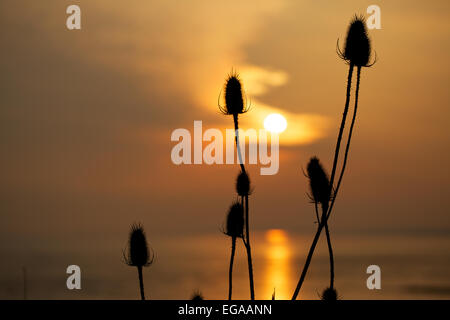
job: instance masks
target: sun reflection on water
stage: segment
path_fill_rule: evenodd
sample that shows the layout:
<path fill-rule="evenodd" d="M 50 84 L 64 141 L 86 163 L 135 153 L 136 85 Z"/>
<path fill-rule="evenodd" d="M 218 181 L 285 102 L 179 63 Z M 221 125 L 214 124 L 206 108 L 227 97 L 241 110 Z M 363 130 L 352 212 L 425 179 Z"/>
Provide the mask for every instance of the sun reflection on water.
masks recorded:
<path fill-rule="evenodd" d="M 266 267 L 265 276 L 264 299 L 270 299 L 275 288 L 276 298 L 278 300 L 283 300 L 290 299 L 290 288 L 289 284 L 290 276 L 290 260 L 292 255 L 288 235 L 284 230 L 278 229 L 271 229 L 266 232 L 265 237 L 267 248 L 265 252 Z"/>

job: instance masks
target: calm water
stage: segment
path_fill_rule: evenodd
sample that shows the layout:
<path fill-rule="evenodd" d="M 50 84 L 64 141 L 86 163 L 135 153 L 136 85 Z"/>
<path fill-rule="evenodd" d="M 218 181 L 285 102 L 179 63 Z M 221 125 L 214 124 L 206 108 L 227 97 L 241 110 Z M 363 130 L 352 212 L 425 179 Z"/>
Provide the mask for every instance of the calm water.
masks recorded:
<path fill-rule="evenodd" d="M 121 263 L 121 253 L 124 243 L 113 236 L 99 238 L 87 237 L 81 241 L 75 242 L 67 240 L 62 242 L 37 243 L 21 247 L 13 243 L 1 245 L 2 260 L 0 268 L 0 299 L 22 299 L 24 294 L 23 283 L 23 266 L 26 266 L 28 299 L 138 299 L 137 270 Z M 450 299 L 450 235 L 438 236 L 354 236 L 332 235 L 336 257 L 336 286 L 342 299 Z M 227 295 L 227 279 L 230 248 L 231 244 L 229 239 L 218 232 L 213 234 L 205 234 L 194 236 L 162 236 L 155 238 L 152 245 L 157 253 L 157 259 L 154 265 L 144 271 L 146 294 L 153 299 L 188 299 L 194 290 L 200 290 L 207 299 L 224 299 Z M 270 299 L 275 287 L 277 299 L 289 299 L 295 287 L 313 235 L 291 234 L 282 230 L 267 230 L 254 233 L 253 242 L 256 295 L 258 299 Z M 324 238 L 322 237 L 300 296 L 305 299 L 317 299 L 319 294 L 328 284 L 328 257 Z M 238 245 L 234 279 L 234 298 L 248 299 L 249 294 L 245 252 L 241 241 Z M 65 268 L 70 264 L 78 264 L 82 270 L 82 291 L 68 291 L 65 286 L 66 276 Z M 382 274 L 382 290 L 368 290 L 366 286 L 366 267 L 372 264 L 380 265 Z"/>

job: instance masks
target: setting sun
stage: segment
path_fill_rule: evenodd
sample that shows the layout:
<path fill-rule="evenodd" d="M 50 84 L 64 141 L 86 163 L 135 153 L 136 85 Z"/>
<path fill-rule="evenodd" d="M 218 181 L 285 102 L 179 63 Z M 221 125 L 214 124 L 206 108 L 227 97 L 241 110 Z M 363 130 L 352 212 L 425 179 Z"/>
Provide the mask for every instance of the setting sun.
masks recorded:
<path fill-rule="evenodd" d="M 279 133 L 283 132 L 287 127 L 287 122 L 285 118 L 280 114 L 278 114 L 274 113 L 267 116 L 264 121 L 264 128 L 270 132 Z"/>

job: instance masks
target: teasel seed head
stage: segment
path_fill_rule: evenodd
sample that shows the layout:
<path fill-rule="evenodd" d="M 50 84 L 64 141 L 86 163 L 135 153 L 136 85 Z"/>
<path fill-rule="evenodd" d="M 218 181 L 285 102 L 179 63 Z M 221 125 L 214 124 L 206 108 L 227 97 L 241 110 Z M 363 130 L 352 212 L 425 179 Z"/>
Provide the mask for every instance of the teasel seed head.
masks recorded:
<path fill-rule="evenodd" d="M 241 171 L 238 176 L 236 182 L 236 190 L 239 196 L 247 196 L 251 193 L 250 188 L 250 180 L 247 173 L 243 171 Z"/>
<path fill-rule="evenodd" d="M 354 65 L 358 67 L 369 67 L 375 63 L 375 61 L 369 65 L 369 61 L 371 57 L 371 42 L 368 36 L 368 32 L 366 26 L 366 22 L 363 16 L 357 16 L 355 15 L 348 28 L 345 45 L 343 52 L 339 49 L 339 43 L 337 47 L 338 54 L 341 58 L 349 63 Z"/>
<path fill-rule="evenodd" d="M 230 207 L 227 216 L 226 227 L 224 233 L 229 236 L 235 238 L 242 237 L 244 228 L 244 212 L 242 204 L 238 202 L 234 202 Z"/>
<path fill-rule="evenodd" d="M 222 107 L 219 103 L 219 108 L 222 113 L 226 115 L 232 115 L 236 116 L 240 114 L 244 113 L 248 111 L 247 105 L 244 99 L 243 87 L 239 76 L 236 72 L 232 70 L 225 82 L 224 90 L 225 94 L 225 107 Z"/>
<path fill-rule="evenodd" d="M 328 207 L 330 199 L 330 184 L 329 179 L 318 158 L 316 157 L 312 157 L 309 162 L 307 166 L 307 175 L 309 179 L 311 195 L 311 197 L 315 203 L 320 203 L 324 207 Z"/>
<path fill-rule="evenodd" d="M 338 295 L 336 290 L 334 288 L 328 287 L 323 292 L 321 296 L 321 299 L 325 301 L 335 301 L 338 299 Z"/>
<path fill-rule="evenodd" d="M 129 234 L 128 247 L 126 252 L 124 252 L 124 257 L 125 263 L 130 266 L 143 267 L 149 266 L 153 263 L 154 259 L 154 255 L 151 250 L 148 246 L 146 238 L 145 232 L 141 224 L 133 224 Z"/>
<path fill-rule="evenodd" d="M 204 300 L 204 298 L 202 294 L 199 290 L 195 290 L 191 297 L 192 302 L 193 301 L 200 301 Z"/>

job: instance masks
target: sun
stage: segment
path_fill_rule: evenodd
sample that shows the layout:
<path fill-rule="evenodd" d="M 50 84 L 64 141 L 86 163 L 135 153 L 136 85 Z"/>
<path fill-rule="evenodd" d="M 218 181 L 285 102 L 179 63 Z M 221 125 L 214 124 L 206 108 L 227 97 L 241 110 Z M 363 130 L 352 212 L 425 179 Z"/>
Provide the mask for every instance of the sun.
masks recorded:
<path fill-rule="evenodd" d="M 270 114 L 265 118 L 264 123 L 264 128 L 268 131 L 275 133 L 282 133 L 287 127 L 287 123 L 286 119 L 280 114 L 275 113 L 271 114 Z"/>

